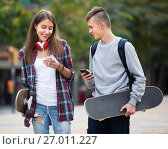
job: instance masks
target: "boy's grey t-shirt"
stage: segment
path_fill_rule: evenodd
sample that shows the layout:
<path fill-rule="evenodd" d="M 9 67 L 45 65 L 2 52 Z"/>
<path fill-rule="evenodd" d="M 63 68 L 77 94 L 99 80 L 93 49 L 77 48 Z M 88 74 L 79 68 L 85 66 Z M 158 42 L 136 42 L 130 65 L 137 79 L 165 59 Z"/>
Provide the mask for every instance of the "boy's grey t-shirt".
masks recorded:
<path fill-rule="evenodd" d="M 89 83 L 86 83 L 86 85 L 89 89 L 94 88 L 94 90 L 92 94 L 94 96 L 98 96 L 117 92 L 123 90 L 128 89 L 128 77 L 124 67 L 119 56 L 118 49 L 118 44 L 121 38 L 120 37 L 116 37 L 115 39 L 108 43 L 103 43 L 99 40 L 95 54 L 92 59 L 91 53 L 91 49 L 90 52 L 90 61 L 89 68 L 90 72 L 96 77 Z M 143 96 L 145 90 L 146 80 L 140 63 L 135 50 L 133 46 L 130 42 L 126 42 L 125 46 L 125 50 L 126 62 L 129 70 L 134 76 L 136 80 L 133 84 L 132 86 L 132 90 L 129 103 L 135 106 L 137 102 L 137 101 L 141 101 L 141 97 Z"/>

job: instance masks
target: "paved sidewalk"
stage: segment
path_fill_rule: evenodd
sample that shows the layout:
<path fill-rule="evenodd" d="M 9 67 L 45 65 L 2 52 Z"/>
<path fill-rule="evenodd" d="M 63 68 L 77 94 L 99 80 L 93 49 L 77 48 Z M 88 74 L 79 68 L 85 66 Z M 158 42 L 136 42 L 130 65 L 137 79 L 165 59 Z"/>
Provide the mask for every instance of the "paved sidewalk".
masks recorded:
<path fill-rule="evenodd" d="M 157 107 L 153 109 L 151 109 L 145 112 L 138 112 L 131 117 L 131 120 L 130 133 L 135 134 L 168 134 L 168 96 L 164 96 L 163 102 Z M 20 113 L 16 112 L 13 114 L 11 111 L 10 107 L 0 107 L 0 134 L 32 134 L 33 130 L 32 125 L 28 128 L 24 127 L 23 124 L 23 118 Z M 74 119 L 72 122 L 72 133 L 75 134 L 86 134 L 87 124 L 87 115 L 83 105 L 77 105 L 79 106 L 75 106 L 75 114 Z M 53 133 L 52 128 L 51 129 L 51 133 Z"/>

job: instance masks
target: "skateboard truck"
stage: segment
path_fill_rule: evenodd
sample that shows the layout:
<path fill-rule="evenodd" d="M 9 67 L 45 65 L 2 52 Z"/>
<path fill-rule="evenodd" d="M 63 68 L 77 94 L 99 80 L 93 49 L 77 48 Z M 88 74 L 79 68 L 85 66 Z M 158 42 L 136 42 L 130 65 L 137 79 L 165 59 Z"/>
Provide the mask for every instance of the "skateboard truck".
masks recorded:
<path fill-rule="evenodd" d="M 105 119 L 101 119 L 99 120 L 100 122 L 104 120 Z"/>
<path fill-rule="evenodd" d="M 30 114 L 31 112 L 31 106 L 33 98 L 33 97 L 35 94 L 35 92 L 34 91 L 30 91 L 30 95 L 29 99 L 25 98 L 24 101 L 24 105 L 26 106 L 27 104 L 26 114 Z"/>
<path fill-rule="evenodd" d="M 30 113 L 31 113 L 31 105 L 33 97 L 31 95 L 29 99 L 25 98 L 24 101 L 24 105 L 28 105 L 27 106 L 26 114 L 27 112 Z"/>
<path fill-rule="evenodd" d="M 141 112 L 146 112 L 146 110 L 141 110 Z"/>

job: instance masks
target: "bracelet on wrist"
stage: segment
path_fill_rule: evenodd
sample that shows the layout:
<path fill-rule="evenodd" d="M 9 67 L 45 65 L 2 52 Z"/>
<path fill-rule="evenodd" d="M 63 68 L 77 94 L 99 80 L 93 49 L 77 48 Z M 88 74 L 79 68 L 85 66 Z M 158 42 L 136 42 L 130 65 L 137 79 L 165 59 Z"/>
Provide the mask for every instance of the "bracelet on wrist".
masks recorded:
<path fill-rule="evenodd" d="M 58 71 L 60 68 L 60 62 L 59 65 L 57 69 Z"/>
<path fill-rule="evenodd" d="M 64 65 L 62 69 L 60 72 L 60 73 L 63 72 L 64 68 Z"/>

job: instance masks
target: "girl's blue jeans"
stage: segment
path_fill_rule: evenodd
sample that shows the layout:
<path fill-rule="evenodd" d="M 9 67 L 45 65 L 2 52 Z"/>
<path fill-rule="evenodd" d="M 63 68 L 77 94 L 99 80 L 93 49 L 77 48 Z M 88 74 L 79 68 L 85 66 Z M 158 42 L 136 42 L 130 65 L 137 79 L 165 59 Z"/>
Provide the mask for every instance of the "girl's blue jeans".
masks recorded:
<path fill-rule="evenodd" d="M 71 132 L 71 122 L 69 121 L 65 121 L 61 122 L 57 120 L 57 107 L 55 106 L 47 106 L 40 104 L 37 103 L 35 112 L 34 117 L 32 120 L 33 127 L 35 135 L 36 134 L 49 134 L 49 125 L 51 124 L 53 128 L 55 134 L 70 134 Z"/>

